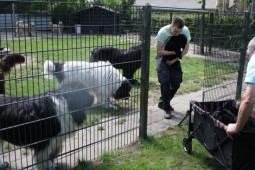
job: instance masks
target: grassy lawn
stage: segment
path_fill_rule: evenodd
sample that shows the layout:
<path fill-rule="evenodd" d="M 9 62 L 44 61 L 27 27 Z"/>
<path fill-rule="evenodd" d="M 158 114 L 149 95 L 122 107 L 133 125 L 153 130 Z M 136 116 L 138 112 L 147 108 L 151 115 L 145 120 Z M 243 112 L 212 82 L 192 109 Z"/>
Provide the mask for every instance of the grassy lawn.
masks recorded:
<path fill-rule="evenodd" d="M 115 151 L 109 152 L 105 152 L 101 157 L 94 161 L 81 161 L 75 169 L 78 170 L 86 169 L 95 170 L 116 170 L 114 169 L 128 170 L 132 169 L 139 170 L 161 170 L 170 169 L 193 170 L 202 170 L 206 169 L 215 170 L 223 170 L 224 168 L 211 156 L 209 154 L 199 142 L 195 139 L 192 140 L 192 147 L 193 149 L 190 155 L 183 150 L 182 141 L 184 137 L 187 137 L 187 126 L 182 126 L 180 127 L 176 126 L 175 128 L 167 130 L 158 137 L 152 136 L 146 140 L 138 142 L 126 148 Z"/>
<path fill-rule="evenodd" d="M 118 48 L 126 48 L 139 43 L 136 41 L 128 40 L 124 37 L 114 36 L 89 36 L 73 37 L 71 36 L 67 38 L 36 38 L 24 40 L 10 40 L 2 44 L 3 46 L 7 46 L 14 52 L 24 53 L 27 57 L 27 64 L 17 68 L 11 72 L 10 77 L 6 77 L 7 82 L 6 84 L 7 94 L 15 95 L 19 96 L 37 94 L 56 88 L 58 84 L 56 80 L 50 81 L 43 78 L 43 65 L 44 61 L 49 59 L 58 62 L 77 60 L 82 61 L 88 61 L 90 56 L 91 50 L 97 46 L 108 45 L 114 46 Z M 180 94 L 196 91 L 201 89 L 204 76 L 204 68 L 205 64 L 203 59 L 191 57 L 184 57 L 182 61 L 183 73 L 183 82 L 178 92 Z M 151 46 L 150 65 L 150 87 L 149 98 L 158 98 L 159 92 L 159 84 L 157 80 L 156 66 L 156 62 L 155 58 L 156 54 L 154 46 Z M 219 67 L 213 70 L 211 74 L 213 74 L 228 69 L 234 69 L 228 66 Z M 137 80 L 141 76 L 140 69 L 136 74 Z M 139 85 L 133 89 L 140 89 Z"/>

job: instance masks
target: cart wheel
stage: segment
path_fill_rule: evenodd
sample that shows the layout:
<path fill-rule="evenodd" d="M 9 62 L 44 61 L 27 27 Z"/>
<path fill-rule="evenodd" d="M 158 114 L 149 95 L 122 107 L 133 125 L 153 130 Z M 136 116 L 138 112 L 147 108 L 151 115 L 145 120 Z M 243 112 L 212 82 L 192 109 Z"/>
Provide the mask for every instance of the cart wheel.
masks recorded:
<path fill-rule="evenodd" d="M 183 147 L 184 151 L 188 153 L 189 155 L 191 153 L 192 149 L 192 145 L 191 140 L 190 140 L 186 138 L 184 138 L 183 141 Z"/>

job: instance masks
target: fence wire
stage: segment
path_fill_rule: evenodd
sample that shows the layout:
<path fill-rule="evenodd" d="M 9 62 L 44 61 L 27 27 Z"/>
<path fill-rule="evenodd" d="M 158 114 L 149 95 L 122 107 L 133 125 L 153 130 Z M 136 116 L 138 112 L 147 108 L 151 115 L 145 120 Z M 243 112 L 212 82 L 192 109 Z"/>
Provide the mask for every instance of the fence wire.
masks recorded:
<path fill-rule="evenodd" d="M 245 55 L 245 50 L 247 43 L 247 39 L 244 40 L 243 44 L 241 44 L 244 33 L 248 34 L 247 30 L 244 29 L 244 20 L 246 20 L 245 15 L 221 15 L 217 14 L 210 14 L 208 20 L 208 25 L 206 33 L 205 32 L 207 38 L 205 40 L 206 44 L 205 71 L 204 81 L 203 88 L 203 101 L 214 101 L 228 99 L 237 99 L 241 97 L 236 94 L 238 90 L 245 87 L 241 84 L 238 85 L 238 81 L 242 82 L 243 72 L 245 66 L 248 60 Z M 246 60 L 246 61 L 242 63 L 242 58 Z M 243 49 L 244 54 L 240 53 Z"/>

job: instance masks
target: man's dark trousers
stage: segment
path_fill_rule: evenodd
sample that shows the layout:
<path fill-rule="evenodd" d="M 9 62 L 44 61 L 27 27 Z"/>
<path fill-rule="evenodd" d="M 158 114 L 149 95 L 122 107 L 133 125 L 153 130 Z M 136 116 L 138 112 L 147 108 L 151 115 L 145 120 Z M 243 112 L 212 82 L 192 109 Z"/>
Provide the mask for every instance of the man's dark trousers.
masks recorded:
<path fill-rule="evenodd" d="M 158 56 L 156 57 L 157 61 L 157 70 L 158 80 L 160 84 L 161 92 L 161 98 L 163 101 L 163 107 L 165 111 L 170 111 L 170 102 L 176 93 L 179 88 L 182 81 L 182 70 L 181 66 L 180 61 L 178 61 L 171 65 L 168 65 L 164 59 L 163 58 L 163 57 Z"/>

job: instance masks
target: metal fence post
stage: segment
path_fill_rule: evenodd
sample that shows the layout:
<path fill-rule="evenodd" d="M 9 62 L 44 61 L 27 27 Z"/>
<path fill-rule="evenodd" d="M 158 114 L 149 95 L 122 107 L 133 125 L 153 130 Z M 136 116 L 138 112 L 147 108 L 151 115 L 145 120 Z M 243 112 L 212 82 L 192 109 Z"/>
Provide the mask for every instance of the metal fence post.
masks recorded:
<path fill-rule="evenodd" d="M 213 31 L 214 27 L 212 27 L 212 26 L 214 22 L 214 13 L 210 12 L 209 14 L 209 18 L 208 33 L 208 52 L 211 53 L 212 49 L 212 43 Z"/>
<path fill-rule="evenodd" d="M 241 97 L 242 86 L 243 78 L 245 63 L 246 51 L 248 42 L 249 26 L 250 20 L 250 16 L 249 12 L 246 12 L 244 16 L 244 20 L 243 25 L 241 39 L 240 59 L 239 65 L 238 76 L 237 84 L 236 95 L 236 99 L 240 99 Z"/>
<path fill-rule="evenodd" d="M 143 46 L 142 49 L 142 57 L 141 76 L 141 86 L 140 105 L 140 118 L 139 137 L 142 138 L 146 138 L 147 136 L 147 129 L 148 109 L 148 98 L 149 82 L 149 78 L 150 58 L 150 47 L 151 27 L 151 5 L 147 5 L 143 7 L 143 22 L 142 41 Z"/>
<path fill-rule="evenodd" d="M 204 38 L 205 28 L 204 30 L 205 22 L 205 15 L 203 12 L 202 16 L 201 29 L 200 44 L 200 53 L 203 54 L 204 54 L 204 40 L 205 36 Z M 201 6 L 204 11 L 205 9 L 205 0 L 202 1 L 202 6 Z"/>
<path fill-rule="evenodd" d="M 204 30 L 205 22 L 205 15 L 206 14 L 202 13 L 201 22 L 201 26 L 200 41 L 200 53 L 203 54 L 204 54 L 204 41 L 205 35 L 204 37 L 205 29 Z"/>

